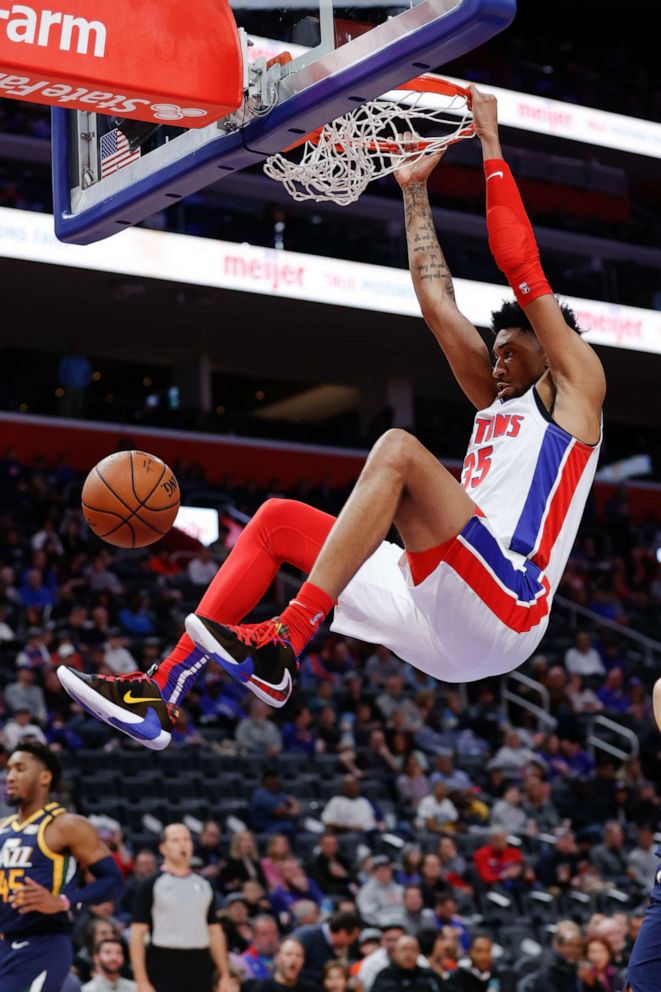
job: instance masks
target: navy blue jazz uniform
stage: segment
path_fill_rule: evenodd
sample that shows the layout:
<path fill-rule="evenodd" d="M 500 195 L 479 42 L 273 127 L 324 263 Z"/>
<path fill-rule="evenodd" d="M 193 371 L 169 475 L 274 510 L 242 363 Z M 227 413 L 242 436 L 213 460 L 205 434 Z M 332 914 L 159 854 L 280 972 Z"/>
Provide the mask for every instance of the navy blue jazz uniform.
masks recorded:
<path fill-rule="evenodd" d="M 655 881 L 650 894 L 650 905 L 646 912 L 645 917 L 632 951 L 629 963 L 627 978 L 633 992 L 659 992 L 661 988 L 661 862 L 656 870 Z M 661 859 L 661 846 L 654 852 Z"/>
<path fill-rule="evenodd" d="M 66 810 L 57 803 L 48 804 L 21 823 L 17 813 L 0 821 L 0 992 L 59 992 L 71 966 L 72 956 L 68 916 L 65 912 L 51 915 L 33 912 L 22 915 L 10 905 L 10 900 L 28 877 L 58 895 L 76 873 L 77 867 L 74 858 L 51 851 L 44 840 L 47 825 Z"/>

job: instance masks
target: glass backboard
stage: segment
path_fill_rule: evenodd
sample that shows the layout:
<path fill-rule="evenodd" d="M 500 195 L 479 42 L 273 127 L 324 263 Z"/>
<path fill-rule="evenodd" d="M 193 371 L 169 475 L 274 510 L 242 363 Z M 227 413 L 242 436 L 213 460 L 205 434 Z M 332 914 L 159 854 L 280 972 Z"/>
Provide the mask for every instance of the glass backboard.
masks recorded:
<path fill-rule="evenodd" d="M 53 170 L 56 235 L 63 241 L 84 244 L 108 237 L 234 172 L 260 162 L 325 123 L 423 73 L 433 71 L 490 39 L 513 21 L 516 0 L 423 0 L 398 4 L 358 0 L 346 7 L 341 0 L 289 0 L 283 7 L 268 0 L 233 0 L 231 6 L 239 29 L 243 53 L 244 97 L 240 110 L 205 127 L 187 130 L 179 108 L 159 124 L 123 120 L 88 112 L 53 109 Z"/>

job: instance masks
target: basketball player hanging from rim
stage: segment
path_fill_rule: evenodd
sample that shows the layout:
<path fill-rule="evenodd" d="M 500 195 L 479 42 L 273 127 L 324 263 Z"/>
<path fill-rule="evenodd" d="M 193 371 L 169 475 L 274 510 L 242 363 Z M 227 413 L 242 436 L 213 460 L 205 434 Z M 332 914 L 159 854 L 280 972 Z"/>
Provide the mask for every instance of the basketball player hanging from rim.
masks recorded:
<path fill-rule="evenodd" d="M 552 600 L 574 540 L 595 471 L 601 440 L 601 408 L 605 393 L 604 371 L 595 351 L 580 337 L 573 312 L 557 301 L 543 273 L 534 234 L 499 143 L 496 99 L 471 87 L 474 118 L 484 157 L 489 245 L 517 298 L 493 314 L 493 363 L 480 335 L 456 307 L 451 276 L 435 234 L 425 183 L 440 156 L 428 156 L 396 173 L 404 198 L 410 267 L 421 310 L 464 392 L 477 411 L 460 484 L 412 435 L 397 429 L 387 431 L 375 445 L 338 520 L 298 501 L 268 499 L 249 523 L 186 625 L 187 634 L 150 676 L 98 677 L 58 668 L 68 693 L 97 716 L 155 750 L 167 746 L 178 705 L 209 658 L 214 660 L 261 699 L 277 708 L 287 703 L 297 671 L 296 660 L 334 606 L 333 631 L 385 646 L 416 667 L 446 682 L 475 680 L 512 671 L 533 653 L 546 629 Z M 258 603 L 284 561 L 310 575 L 280 617 L 253 626 L 239 623 Z M 406 551 L 384 540 L 393 522 L 403 540 Z"/>

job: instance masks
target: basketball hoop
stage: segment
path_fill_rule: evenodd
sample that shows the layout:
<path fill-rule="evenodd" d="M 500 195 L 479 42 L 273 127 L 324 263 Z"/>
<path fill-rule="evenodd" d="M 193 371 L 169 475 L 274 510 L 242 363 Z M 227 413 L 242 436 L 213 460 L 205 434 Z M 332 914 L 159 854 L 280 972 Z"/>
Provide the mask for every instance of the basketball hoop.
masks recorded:
<path fill-rule="evenodd" d="M 301 161 L 295 164 L 280 153 L 267 158 L 263 170 L 271 178 L 281 182 L 295 200 L 331 201 L 343 206 L 356 202 L 370 182 L 392 173 L 405 164 L 413 164 L 425 155 L 440 151 L 452 143 L 474 135 L 469 90 L 436 76 L 424 75 L 398 86 L 396 98 L 380 98 L 369 102 L 327 124 L 283 151 L 287 152 L 304 145 Z M 407 131 L 413 136 L 405 141 L 403 136 Z"/>

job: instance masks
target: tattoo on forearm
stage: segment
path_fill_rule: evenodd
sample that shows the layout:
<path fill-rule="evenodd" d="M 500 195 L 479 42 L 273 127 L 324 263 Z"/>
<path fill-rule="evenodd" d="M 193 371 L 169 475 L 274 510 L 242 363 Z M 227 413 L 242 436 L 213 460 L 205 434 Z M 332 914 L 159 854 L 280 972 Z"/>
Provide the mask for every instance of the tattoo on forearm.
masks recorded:
<path fill-rule="evenodd" d="M 404 188 L 405 222 L 411 270 L 415 283 L 427 282 L 440 284 L 442 290 L 454 301 L 455 297 L 451 273 L 443 255 L 434 227 L 433 218 L 425 185 L 417 185 Z"/>

